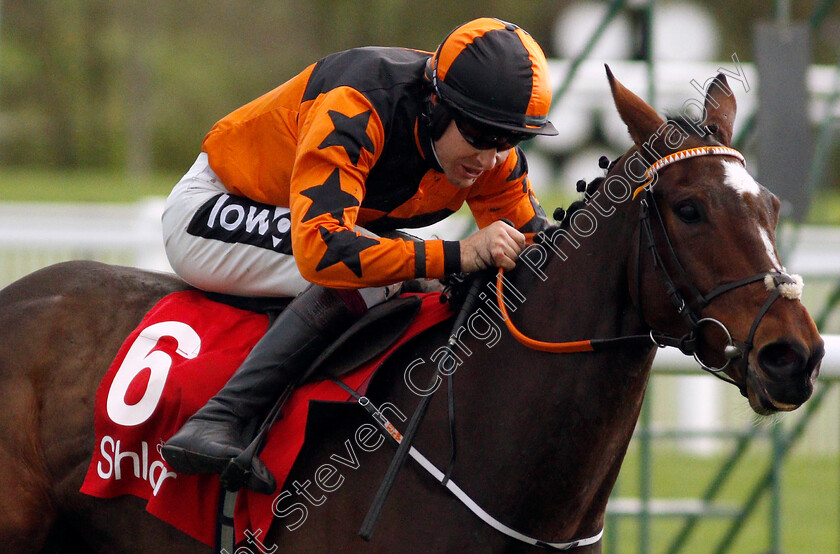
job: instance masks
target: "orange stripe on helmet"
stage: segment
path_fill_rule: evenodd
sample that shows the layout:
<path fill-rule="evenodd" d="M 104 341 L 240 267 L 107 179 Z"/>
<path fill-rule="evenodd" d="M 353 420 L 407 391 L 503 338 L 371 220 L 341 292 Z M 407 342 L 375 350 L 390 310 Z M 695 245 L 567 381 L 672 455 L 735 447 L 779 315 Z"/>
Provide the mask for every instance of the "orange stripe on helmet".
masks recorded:
<path fill-rule="evenodd" d="M 549 112 L 552 99 L 552 91 L 547 61 L 543 51 L 530 34 L 520 28 L 515 31 L 519 37 L 528 52 L 534 74 L 532 81 L 532 90 L 531 99 L 528 106 L 527 115 L 538 116 L 547 116 Z"/>
<path fill-rule="evenodd" d="M 492 30 L 500 30 L 505 28 L 505 24 L 500 20 L 492 18 L 480 18 L 464 24 L 453 30 L 441 44 L 436 54 L 436 58 L 438 79 L 445 80 L 447 72 L 456 58 L 477 38 Z"/>

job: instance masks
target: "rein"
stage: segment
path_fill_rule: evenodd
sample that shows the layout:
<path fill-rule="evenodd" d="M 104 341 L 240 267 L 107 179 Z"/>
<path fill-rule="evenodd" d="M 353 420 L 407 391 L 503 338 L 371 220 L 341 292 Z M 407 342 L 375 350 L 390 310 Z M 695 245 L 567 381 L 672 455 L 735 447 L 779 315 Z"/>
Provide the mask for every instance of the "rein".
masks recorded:
<path fill-rule="evenodd" d="M 643 237 L 647 239 L 647 249 L 651 251 L 655 267 L 661 270 L 667 293 L 675 309 L 684 319 L 689 329 L 688 334 L 677 338 L 651 329 L 649 335 L 635 335 L 605 339 L 594 339 L 565 342 L 546 342 L 528 337 L 515 327 L 507 312 L 504 300 L 503 279 L 503 269 L 499 269 L 496 281 L 497 303 L 509 331 L 515 339 L 530 349 L 553 353 L 568 353 L 591 352 L 628 344 L 650 344 L 659 347 L 671 346 L 677 348 L 686 355 L 692 355 L 704 370 L 727 382 L 738 385 L 733 379 L 721 374 L 733 360 L 746 357 L 752 348 L 754 336 L 760 322 L 771 306 L 780 297 L 795 299 L 801 296 L 802 279 L 798 276 L 776 271 L 764 272 L 723 284 L 704 294 L 696 288 L 684 269 L 672 245 L 652 192 L 652 185 L 658 172 L 670 164 L 694 157 L 710 155 L 734 157 L 744 164 L 744 157 L 737 150 L 722 146 L 707 146 L 678 151 L 656 161 L 645 171 L 645 183 L 634 190 L 633 199 L 644 191 L 644 197 L 641 202 L 638 260 L 636 266 L 636 286 L 640 287 L 642 244 Z M 758 311 L 745 342 L 737 342 L 723 323 L 715 319 L 701 317 L 701 311 L 719 296 L 736 289 L 762 280 L 770 294 Z M 723 366 L 715 368 L 708 365 L 700 358 L 697 348 L 698 333 L 705 326 L 716 325 L 726 334 L 727 343 L 723 351 L 727 361 Z M 651 206 L 665 242 L 665 250 L 679 273 L 680 280 L 691 292 L 697 308 L 691 308 L 679 290 L 675 280 L 665 267 L 651 222 Z M 637 288 L 637 299 L 641 297 Z"/>
<path fill-rule="evenodd" d="M 631 342 L 657 344 L 657 340 L 649 335 L 636 335 L 606 339 L 592 339 L 579 341 L 561 342 L 546 342 L 530 338 L 516 328 L 508 314 L 504 300 L 503 276 L 504 270 L 499 268 L 496 279 L 496 292 L 497 304 L 509 331 L 516 340 L 530 349 L 553 353 L 569 353 L 592 352 L 604 349 L 606 347 L 610 347 Z M 660 340 L 666 340 L 666 337 L 659 337 Z"/>

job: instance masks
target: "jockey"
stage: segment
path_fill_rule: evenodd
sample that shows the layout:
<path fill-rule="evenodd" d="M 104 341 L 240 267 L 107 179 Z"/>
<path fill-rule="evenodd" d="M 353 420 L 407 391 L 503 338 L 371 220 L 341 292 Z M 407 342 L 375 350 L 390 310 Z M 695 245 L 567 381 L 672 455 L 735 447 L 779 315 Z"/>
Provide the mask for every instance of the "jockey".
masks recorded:
<path fill-rule="evenodd" d="M 549 225 L 528 181 L 526 158 L 516 144 L 539 135 L 558 134 L 547 118 L 552 96 L 545 54 L 529 34 L 515 25 L 486 17 L 459 26 L 448 35 L 434 54 L 409 49 L 372 47 L 347 50 L 321 59 L 287 82 L 222 118 L 206 135 L 197 161 L 172 191 L 162 217 L 166 252 L 173 269 L 186 281 L 199 289 L 236 295 L 294 297 L 224 387 L 165 444 L 162 454 L 171 467 L 181 473 L 221 473 L 248 443 L 243 430 L 254 419 L 265 415 L 288 385 L 294 385 L 319 353 L 369 308 L 395 295 L 404 280 L 442 278 L 449 274 L 493 267 L 512 268 L 529 235 Z M 394 229 L 427 226 L 456 212 L 466 201 L 480 229 L 462 241 L 415 241 L 378 236 Z"/>

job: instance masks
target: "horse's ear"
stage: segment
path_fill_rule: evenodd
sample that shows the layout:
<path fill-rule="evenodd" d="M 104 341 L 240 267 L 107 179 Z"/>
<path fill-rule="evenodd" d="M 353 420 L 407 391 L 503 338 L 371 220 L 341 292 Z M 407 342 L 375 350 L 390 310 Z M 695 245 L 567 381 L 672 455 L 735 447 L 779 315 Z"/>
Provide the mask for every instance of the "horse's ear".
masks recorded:
<path fill-rule="evenodd" d="M 719 73 L 712 81 L 707 91 L 705 101 L 705 119 L 703 123 L 716 138 L 724 145 L 730 146 L 733 133 L 733 129 L 737 108 L 734 94 L 723 73 Z"/>
<path fill-rule="evenodd" d="M 635 94 L 621 84 L 613 75 L 608 65 L 605 64 L 607 76 L 611 89 L 614 101 L 620 116 L 627 126 L 631 137 L 637 146 L 641 146 L 664 124 L 664 120 L 657 114 L 655 110 Z"/>

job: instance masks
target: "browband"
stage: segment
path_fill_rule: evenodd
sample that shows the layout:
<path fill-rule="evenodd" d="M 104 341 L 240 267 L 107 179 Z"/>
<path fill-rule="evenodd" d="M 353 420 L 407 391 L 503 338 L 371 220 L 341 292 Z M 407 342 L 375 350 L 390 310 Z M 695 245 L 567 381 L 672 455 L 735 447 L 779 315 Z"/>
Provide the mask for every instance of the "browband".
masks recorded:
<path fill-rule="evenodd" d="M 733 157 L 737 159 L 745 166 L 745 160 L 742 154 L 738 151 L 732 148 L 723 146 L 704 146 L 679 151 L 661 158 L 648 167 L 645 173 L 645 182 L 634 190 L 633 196 L 634 200 L 638 194 L 644 189 L 651 184 L 656 173 L 668 165 L 675 162 L 690 158 L 708 155 L 721 155 Z"/>

